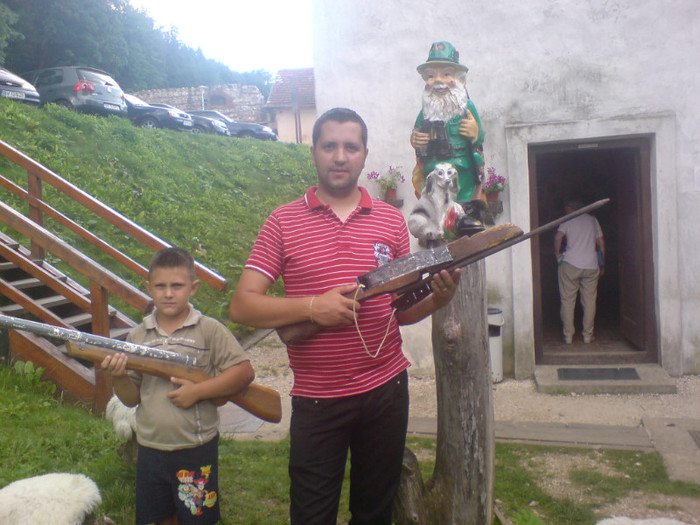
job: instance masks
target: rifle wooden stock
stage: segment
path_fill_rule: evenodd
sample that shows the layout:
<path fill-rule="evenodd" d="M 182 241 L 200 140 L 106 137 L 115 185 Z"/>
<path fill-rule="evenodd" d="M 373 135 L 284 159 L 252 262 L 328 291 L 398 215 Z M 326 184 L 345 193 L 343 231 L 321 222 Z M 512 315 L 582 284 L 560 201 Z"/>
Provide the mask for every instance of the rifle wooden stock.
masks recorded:
<path fill-rule="evenodd" d="M 22 330 L 41 335 L 50 339 L 58 339 L 66 342 L 69 355 L 79 358 L 99 363 L 108 355 L 116 353 L 124 353 L 128 355 L 128 368 L 164 378 L 177 377 L 200 383 L 210 377 L 195 367 L 197 359 L 193 356 L 149 347 L 65 328 L 0 314 L 0 326 L 17 330 Z M 220 405 L 229 400 L 263 420 L 275 423 L 281 421 L 281 402 L 279 393 L 272 389 L 251 383 L 246 389 L 230 398 L 215 400 Z"/>
<path fill-rule="evenodd" d="M 252 383 L 241 392 L 230 397 L 214 399 L 214 402 L 220 405 L 230 401 L 263 420 L 276 423 L 280 421 L 282 416 L 280 395 L 275 390 Z M 127 368 L 133 370 L 168 379 L 175 377 L 189 380 L 195 383 L 203 382 L 211 377 L 196 367 L 128 353 Z M 82 344 L 78 344 L 68 341 L 66 345 L 68 355 L 80 359 L 101 363 L 106 356 L 118 353 L 117 351 Z"/>

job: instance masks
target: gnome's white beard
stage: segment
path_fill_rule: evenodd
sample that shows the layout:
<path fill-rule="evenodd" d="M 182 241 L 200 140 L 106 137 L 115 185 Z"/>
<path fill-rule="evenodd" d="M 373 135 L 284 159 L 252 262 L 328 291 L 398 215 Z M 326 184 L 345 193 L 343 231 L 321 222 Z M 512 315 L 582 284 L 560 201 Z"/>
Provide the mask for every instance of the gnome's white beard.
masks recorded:
<path fill-rule="evenodd" d="M 434 93 L 432 88 L 428 88 L 423 91 L 423 115 L 425 120 L 441 120 L 446 122 L 456 115 L 466 115 L 467 107 L 468 96 L 466 90 L 461 84 L 449 89 L 449 93 L 442 95 L 438 95 Z M 433 88 L 445 86 L 440 84 L 434 84 Z"/>

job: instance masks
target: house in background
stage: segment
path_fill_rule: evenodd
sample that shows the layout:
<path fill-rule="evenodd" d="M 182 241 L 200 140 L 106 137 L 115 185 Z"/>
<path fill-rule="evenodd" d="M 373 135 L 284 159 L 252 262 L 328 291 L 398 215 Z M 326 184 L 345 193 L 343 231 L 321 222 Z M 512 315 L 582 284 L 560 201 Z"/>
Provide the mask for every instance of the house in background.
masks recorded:
<path fill-rule="evenodd" d="M 629 2 L 531 1 L 471 2 L 456 1 L 409 3 L 398 0 L 338 2 L 313 0 L 314 66 L 318 113 L 339 105 L 357 110 L 368 124 L 370 141 L 366 169 L 381 171 L 388 165 L 402 165 L 408 172 L 416 162 L 409 138 L 421 106 L 424 83 L 415 68 L 426 61 L 432 41 L 450 40 L 460 52 L 459 62 L 468 67 L 467 86 L 485 129 L 485 163 L 507 177 L 508 185 L 500 197 L 504 208 L 496 223 L 512 222 L 527 232 L 563 214 L 563 199 L 569 194 L 586 192 L 586 200 L 611 199 L 597 214 L 604 232 L 607 253 L 606 270 L 599 285 L 596 341 L 573 349 L 563 343 L 558 315 L 557 271 L 552 231 L 489 257 L 485 263 L 488 303 L 502 311 L 505 322 L 502 333 L 504 373 L 520 379 L 532 377 L 538 365 L 624 365 L 655 362 L 671 375 L 700 374 L 700 178 L 700 110 L 696 100 L 700 87 L 700 11 L 696 0 L 683 0 L 664 5 L 652 0 Z M 418 368 L 432 364 L 429 320 L 402 329 L 406 354 Z M 416 204 L 410 183 L 398 187 L 406 215 Z"/>
<path fill-rule="evenodd" d="M 280 141 L 309 144 L 312 142 L 312 130 L 316 117 L 315 91 L 314 84 L 314 71 L 311 67 L 304 69 L 292 69 L 280 70 L 271 90 L 266 106 L 273 126 L 277 131 Z"/>

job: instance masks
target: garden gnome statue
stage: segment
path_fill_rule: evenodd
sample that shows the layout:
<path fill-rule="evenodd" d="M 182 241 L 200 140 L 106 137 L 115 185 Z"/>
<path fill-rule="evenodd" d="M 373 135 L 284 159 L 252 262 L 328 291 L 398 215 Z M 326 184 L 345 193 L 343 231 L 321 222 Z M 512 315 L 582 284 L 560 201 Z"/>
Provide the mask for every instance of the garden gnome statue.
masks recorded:
<path fill-rule="evenodd" d="M 463 206 L 465 213 L 457 220 L 454 233 L 459 236 L 473 234 L 484 229 L 484 217 L 487 207 L 481 188 L 483 170 L 482 145 L 485 134 L 475 105 L 469 98 L 466 86 L 467 67 L 459 62 L 459 53 L 451 43 L 444 41 L 432 43 L 427 61 L 416 68 L 425 82 L 422 109 L 417 118 L 411 137 L 411 144 L 415 149 L 417 163 L 413 173 L 413 183 L 417 198 L 421 196 L 427 176 L 440 164 L 452 164 L 458 173 L 458 188 L 455 200 Z"/>

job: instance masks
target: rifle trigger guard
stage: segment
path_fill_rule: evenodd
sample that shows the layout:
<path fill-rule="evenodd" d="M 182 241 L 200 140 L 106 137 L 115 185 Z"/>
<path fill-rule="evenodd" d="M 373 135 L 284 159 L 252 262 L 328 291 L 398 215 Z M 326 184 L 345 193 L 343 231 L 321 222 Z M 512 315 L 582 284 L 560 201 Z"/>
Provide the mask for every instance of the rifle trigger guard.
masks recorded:
<path fill-rule="evenodd" d="M 405 293 L 396 298 L 391 304 L 394 309 L 398 312 L 404 311 L 432 293 L 429 283 L 426 282 L 424 285 Z"/>

